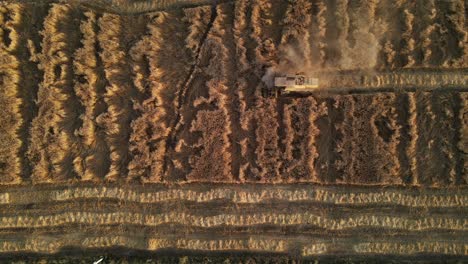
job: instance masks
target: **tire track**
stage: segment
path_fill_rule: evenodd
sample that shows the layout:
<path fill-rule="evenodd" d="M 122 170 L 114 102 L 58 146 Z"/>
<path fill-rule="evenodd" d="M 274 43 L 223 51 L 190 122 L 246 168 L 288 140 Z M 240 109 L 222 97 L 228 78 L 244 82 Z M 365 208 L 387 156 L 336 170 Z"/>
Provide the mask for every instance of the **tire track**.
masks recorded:
<path fill-rule="evenodd" d="M 194 97 L 193 106 L 199 108 L 193 113 L 191 113 L 194 117 L 190 127 L 189 132 L 201 135 L 198 140 L 194 140 L 192 145 L 188 140 L 187 142 L 192 150 L 189 159 L 190 170 L 186 176 L 187 180 L 192 181 L 219 181 L 228 182 L 233 180 L 232 169 L 232 157 L 231 124 L 232 118 L 229 110 L 232 93 L 227 89 L 232 86 L 234 81 L 230 75 L 236 72 L 233 59 L 232 48 L 227 45 L 226 40 L 232 40 L 232 33 L 229 29 L 233 21 L 233 15 L 230 11 L 230 4 L 226 5 L 217 5 L 215 10 L 216 16 L 209 31 L 202 48 L 200 58 L 201 64 L 199 65 L 200 69 L 206 77 L 205 82 L 198 86 L 194 86 L 194 91 L 199 90 L 206 89 L 208 94 L 206 98 L 205 96 Z"/>
<path fill-rule="evenodd" d="M 216 5 L 211 6 L 210 19 L 203 34 L 202 34 L 196 49 L 193 53 L 195 54 L 194 58 L 193 63 L 190 68 L 187 77 L 185 78 L 177 95 L 176 115 L 173 121 L 170 125 L 170 131 L 166 141 L 166 145 L 168 150 L 172 150 L 176 151 L 176 144 L 179 145 L 182 143 L 177 143 L 177 138 L 181 130 L 180 126 L 184 123 L 181 122 L 186 122 L 183 118 L 182 110 L 184 105 L 186 105 L 189 98 L 190 93 L 188 93 L 189 86 L 193 85 L 193 82 L 196 81 L 195 75 L 199 72 L 201 66 L 202 60 L 201 62 L 202 49 L 204 48 L 208 35 L 212 29 L 214 21 L 216 20 L 218 14 L 217 12 Z M 169 167 L 168 152 L 166 152 L 163 167 L 164 174 L 170 175 Z M 181 167 L 176 164 L 171 164 L 171 167 Z M 187 176 L 181 176 L 185 178 Z"/>
<path fill-rule="evenodd" d="M 145 190 L 122 190 L 118 188 L 98 189 L 77 188 L 67 193 L 59 190 L 49 191 L 37 191 L 32 193 L 32 197 L 22 198 L 18 192 L 3 193 L 8 199 L 0 202 L 3 217 L 12 217 L 20 215 L 37 216 L 43 214 L 49 214 L 78 212 L 111 213 L 120 211 L 152 214 L 175 213 L 203 214 L 209 216 L 223 214 L 236 214 L 277 213 L 281 214 L 312 213 L 322 216 L 335 218 L 342 217 L 371 215 L 409 217 L 441 217 L 458 218 L 468 212 L 466 205 L 466 195 L 462 192 L 456 192 L 450 195 L 427 191 L 422 194 L 394 190 L 381 195 L 378 199 L 382 204 L 369 199 L 378 195 L 374 192 L 363 192 L 356 194 L 362 199 L 355 199 L 350 194 L 338 192 L 341 189 L 311 191 L 299 189 L 290 192 L 273 189 L 274 194 L 269 196 L 263 195 L 264 189 L 260 190 L 261 196 L 253 194 L 253 191 L 234 191 L 227 187 L 213 189 L 205 191 L 189 189 L 178 192 L 166 190 L 157 191 Z M 135 194 L 131 199 L 124 198 L 120 199 L 123 193 Z M 242 201 L 240 195 L 251 195 L 250 201 Z M 305 233 L 321 231 L 313 228 L 304 229 Z M 438 202 L 427 207 L 423 202 Z M 105 194 L 96 194 L 95 190 L 101 190 Z M 324 195 L 335 196 L 333 201 Z M 436 195 L 435 199 L 427 197 L 432 194 Z M 301 231 L 290 229 L 292 233 Z M 203 198 L 193 197 L 200 194 Z M 221 190 L 228 194 L 220 194 Z M 392 197 L 399 200 L 391 201 Z M 213 198 L 207 196 L 217 195 Z"/>
<path fill-rule="evenodd" d="M 139 61 L 140 67 L 149 67 L 145 71 L 147 76 L 139 91 L 144 90 L 142 96 L 142 102 L 135 105 L 135 110 L 141 115 L 131 124 L 134 131 L 131 136 L 131 150 L 134 158 L 130 163 L 131 178 L 137 178 L 145 182 L 158 182 L 170 179 L 169 175 L 174 174 L 171 167 L 171 172 L 168 171 L 167 162 L 171 160 L 173 153 L 171 147 L 168 143 L 173 135 L 171 135 L 171 121 L 174 121 L 181 110 L 177 110 L 178 90 L 182 85 L 187 85 L 185 77 L 190 72 L 187 63 L 191 61 L 189 51 L 190 39 L 195 31 L 189 33 L 186 22 L 193 22 L 190 17 L 184 18 L 181 12 L 162 12 L 149 17 L 148 34 L 132 48 L 131 55 L 133 59 Z M 192 29 L 199 27 L 194 21 Z M 166 45 L 166 42 L 175 43 L 174 45 Z M 189 16 L 190 11 L 186 11 L 184 15 Z M 187 44 L 183 40 L 187 34 Z"/>
<path fill-rule="evenodd" d="M 338 63 L 339 58 L 337 52 L 337 43 L 328 40 L 332 40 L 337 39 L 340 33 L 337 27 L 341 25 L 339 23 L 335 23 L 335 19 L 343 18 L 344 22 L 346 15 L 336 16 L 338 2 L 334 1 L 321 0 L 317 4 L 319 11 L 318 18 L 320 35 L 324 36 L 323 37 L 323 42 L 320 43 L 321 51 L 321 60 L 322 68 L 328 70 L 336 70 Z"/>
<path fill-rule="evenodd" d="M 22 199 L 17 192 L 4 193 L 9 199 L 1 202 L 2 216 L 16 216 L 20 213 L 32 216 L 46 213 L 51 214 L 67 212 L 79 212 L 83 211 L 101 213 L 112 213 L 120 210 L 128 212 L 141 212 L 155 214 L 170 213 L 170 212 L 214 215 L 219 214 L 244 214 L 270 212 L 283 214 L 312 212 L 322 216 L 337 217 L 343 217 L 353 215 L 374 215 L 420 217 L 447 217 L 456 218 L 468 212 L 468 208 L 462 204 L 467 200 L 461 191 L 447 197 L 439 193 L 436 198 L 427 198 L 432 192 L 427 191 L 423 194 L 416 194 L 394 190 L 381 197 L 382 204 L 373 201 L 369 201 L 370 197 L 376 196 L 375 192 L 365 193 L 358 193 L 363 199 L 350 199 L 350 195 L 333 190 L 325 192 L 321 189 L 316 192 L 304 190 L 290 192 L 274 190 L 275 195 L 281 194 L 281 199 L 264 195 L 256 198 L 252 197 L 250 202 L 240 200 L 239 195 L 253 195 L 251 191 L 247 192 L 235 191 L 220 188 L 208 191 L 183 191 L 179 192 L 159 191 L 125 191 L 117 189 L 104 190 L 105 194 L 95 195 L 94 190 L 80 188 L 66 194 L 78 196 L 69 200 L 65 193 L 58 191 L 39 191 L 32 193 L 33 198 Z M 198 199 L 188 195 L 193 195 L 197 194 L 206 196 L 212 194 L 218 196 L 214 198 Z M 119 198 L 120 193 L 136 193 L 132 199 Z M 333 194 L 336 199 L 332 201 L 325 198 L 325 194 L 329 195 Z M 422 202 L 438 202 L 436 205 L 425 206 Z M 400 199 L 394 202 L 389 200 L 392 196 Z M 41 195 L 55 195 L 55 197 L 41 197 Z M 228 194 L 218 194 L 225 190 Z M 339 197 L 343 201 L 337 201 Z"/>
<path fill-rule="evenodd" d="M 198 112 L 197 117 L 198 123 L 191 127 L 191 131 L 202 131 L 202 136 L 203 140 L 197 143 L 204 148 L 194 169 L 193 179 L 204 179 L 207 181 L 214 178 L 207 177 L 207 175 L 220 175 L 214 179 L 226 182 L 228 181 L 238 180 L 238 174 L 234 174 L 233 171 L 239 171 L 239 165 L 236 160 L 240 153 L 240 149 L 234 140 L 233 132 L 235 132 L 236 124 L 240 118 L 234 114 L 238 111 L 234 107 L 236 96 L 234 89 L 229 89 L 229 87 L 234 87 L 237 77 L 237 70 L 235 58 L 235 47 L 233 43 L 234 38 L 232 29 L 235 19 L 232 4 L 221 4 L 216 6 L 218 15 L 207 38 L 208 46 L 212 51 L 211 61 L 219 61 L 221 65 L 208 67 L 207 73 L 211 76 L 211 80 L 207 83 L 209 90 L 209 97 L 207 103 L 216 104 L 217 110 L 206 112 Z M 218 131 L 206 127 L 212 124 L 223 128 Z M 213 170 L 213 164 L 218 164 L 221 168 Z M 190 180 L 191 175 L 187 176 Z M 219 52 L 212 52 L 215 50 Z"/>

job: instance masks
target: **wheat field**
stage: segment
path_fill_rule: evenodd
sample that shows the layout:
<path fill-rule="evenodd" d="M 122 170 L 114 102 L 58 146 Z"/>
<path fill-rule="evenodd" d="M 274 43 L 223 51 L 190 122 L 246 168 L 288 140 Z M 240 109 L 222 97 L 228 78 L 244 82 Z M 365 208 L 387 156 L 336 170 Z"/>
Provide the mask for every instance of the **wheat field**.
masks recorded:
<path fill-rule="evenodd" d="M 425 261 L 427 256 L 466 260 L 468 253 L 468 50 L 467 3 L 463 0 L 244 0 L 229 1 L 185 0 L 43 0 L 4 0 L 0 2 L 0 218 L 0 259 L 12 261 L 39 254 L 52 261 L 77 252 L 120 255 L 121 250 L 156 257 L 171 252 L 165 262 L 198 263 L 197 257 L 183 258 L 184 254 L 211 254 L 212 262 L 225 261 L 224 254 L 260 254 L 258 259 L 229 255 L 225 258 L 248 263 L 275 261 L 273 256 L 285 257 L 287 262 L 329 257 L 387 256 Z M 320 89 L 310 94 L 270 96 L 274 76 L 301 72 L 319 77 Z"/>

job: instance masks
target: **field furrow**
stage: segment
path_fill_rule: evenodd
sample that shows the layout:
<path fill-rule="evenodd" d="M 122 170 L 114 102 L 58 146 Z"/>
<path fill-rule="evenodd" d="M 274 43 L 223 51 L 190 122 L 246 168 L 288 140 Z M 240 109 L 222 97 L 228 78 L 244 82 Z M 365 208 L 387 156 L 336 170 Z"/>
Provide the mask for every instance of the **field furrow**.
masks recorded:
<path fill-rule="evenodd" d="M 74 18 L 74 12 L 68 5 L 53 5 L 44 21 L 44 27 L 41 53 L 33 58 L 39 60 L 39 66 L 43 71 L 43 80 L 39 87 L 37 100 L 38 112 L 32 122 L 30 141 L 34 142 L 29 146 L 28 157 L 33 165 L 32 178 L 34 182 L 42 182 L 68 180 L 77 178 L 73 168 L 73 161 L 76 155 L 78 139 L 73 132 L 81 126 L 78 115 L 83 112 L 73 88 L 73 62 L 71 58 L 73 51 L 78 46 L 79 36 L 79 25 Z"/>
<path fill-rule="evenodd" d="M 420 31 L 418 38 L 419 38 L 419 51 L 420 63 L 422 67 L 430 67 L 433 56 L 433 50 L 436 48 L 433 42 L 434 35 L 437 28 L 435 21 L 437 11 L 435 3 L 435 0 L 428 1 L 420 1 L 417 3 L 424 6 L 419 13 L 419 20 L 421 24 L 419 27 Z"/>
<path fill-rule="evenodd" d="M 103 100 L 103 96 L 106 83 L 103 74 L 102 63 L 98 53 L 99 44 L 97 41 L 98 17 L 94 12 L 90 11 L 85 14 L 85 19 L 81 22 L 80 31 L 83 36 L 82 47 L 75 51 L 73 64 L 75 73 L 78 77 L 78 81 L 75 85 L 74 89 L 80 102 L 84 108 L 84 113 L 80 118 L 82 121 L 82 127 L 76 130 L 81 140 L 81 152 L 74 160 L 74 169 L 79 177 L 83 180 L 103 180 L 109 168 L 109 156 L 107 143 L 104 139 L 104 130 L 96 119 L 99 115 L 105 111 L 105 104 Z"/>
<path fill-rule="evenodd" d="M 414 37 L 415 33 L 415 16 L 414 12 L 415 8 L 415 3 L 411 1 L 406 1 L 400 8 L 402 9 L 401 18 L 402 23 L 404 32 L 402 34 L 402 45 L 400 53 L 403 55 L 401 65 L 403 68 L 407 68 L 415 66 L 416 62 L 415 53 L 415 49 L 416 41 Z"/>
<path fill-rule="evenodd" d="M 24 19 L 21 14 L 22 7 L 18 4 L 4 4 L 0 5 L 0 19 L 1 23 L 0 32 L 0 57 L 2 65 L 0 67 L 0 103 L 3 107 L 0 113 L 0 121 L 2 125 L 0 135 L 0 181 L 9 184 L 13 183 L 18 183 L 22 181 L 22 169 L 25 161 L 20 155 L 25 140 L 22 136 L 21 129 L 24 125 L 22 119 L 22 108 L 25 100 L 21 96 L 20 88 L 21 70 L 20 61 L 16 54 L 19 48 L 19 29 Z"/>
<path fill-rule="evenodd" d="M 284 119 L 287 137 L 284 139 L 285 143 L 285 152 L 283 156 L 284 162 L 283 167 L 286 169 L 282 172 L 286 180 L 291 181 L 317 181 L 317 175 L 315 167 L 315 161 L 318 156 L 316 144 L 316 138 L 320 132 L 315 123 L 317 119 L 322 117 L 325 113 L 325 104 L 319 104 L 312 98 L 294 100 L 285 106 L 284 113 Z"/>
<path fill-rule="evenodd" d="M 332 23 L 336 26 L 336 33 L 337 39 L 336 44 L 337 56 L 334 63 L 336 68 L 340 67 L 341 63 L 347 63 L 349 68 L 350 59 L 346 57 L 350 49 L 348 41 L 348 37 L 350 32 L 350 19 L 348 11 L 349 4 L 349 0 L 340 0 L 336 1 L 336 5 L 334 7 L 334 14 L 337 19 L 336 23 Z M 347 62 L 344 60 L 348 60 Z"/>
<path fill-rule="evenodd" d="M 320 131 L 316 138 L 316 145 L 318 156 L 315 163 L 315 166 L 317 174 L 317 181 L 320 182 L 329 183 L 339 181 L 343 179 L 343 171 L 336 167 L 336 162 L 339 162 L 340 157 L 339 155 L 341 151 L 336 151 L 338 145 L 341 141 L 343 135 L 341 131 L 341 124 L 343 121 L 343 113 L 342 108 L 339 108 L 340 100 L 338 97 L 332 97 L 321 100 L 321 104 L 324 104 L 324 109 L 326 112 L 320 117 L 315 122 L 319 131 Z"/>
<path fill-rule="evenodd" d="M 16 35 L 17 39 L 17 48 L 15 52 L 18 59 L 21 75 L 18 85 L 22 88 L 18 90 L 18 96 L 22 99 L 21 106 L 21 115 L 22 121 L 17 121 L 21 126 L 18 132 L 22 140 L 22 142 L 19 156 L 22 164 L 22 170 L 21 177 L 24 182 L 31 182 L 31 178 L 32 166 L 27 156 L 27 152 L 31 143 L 29 140 L 31 123 L 37 112 L 37 106 L 34 101 L 37 97 L 38 89 L 43 77 L 42 72 L 38 67 L 38 61 L 33 58 L 36 56 L 36 48 L 40 47 L 41 38 L 39 30 L 43 28 L 44 23 L 44 19 L 47 13 L 47 6 L 43 5 L 36 6 L 35 10 L 30 10 L 26 5 L 20 4 L 17 9 L 21 12 L 21 22 L 16 29 L 21 33 Z M 36 26 L 30 27 L 31 24 Z"/>
<path fill-rule="evenodd" d="M 232 121 L 232 130 L 238 132 L 231 134 L 233 138 L 232 142 L 234 151 L 237 153 L 237 159 L 233 158 L 233 166 L 232 175 L 242 182 L 246 180 L 245 171 L 249 166 L 249 160 L 252 160 L 251 154 L 249 158 L 247 152 L 248 146 L 246 146 L 249 139 L 247 133 L 249 130 L 249 118 L 247 110 L 249 103 L 247 100 L 249 93 L 249 75 L 251 75 L 252 68 L 249 62 L 248 53 L 253 51 L 251 40 L 247 32 L 248 22 L 252 11 L 248 0 L 236 1 L 234 8 L 234 20 L 232 33 L 236 59 L 236 71 L 235 91 L 233 105 L 233 117 L 237 117 L 237 121 Z"/>
<path fill-rule="evenodd" d="M 281 33 L 272 29 L 279 26 L 283 18 L 283 14 L 280 9 L 275 8 L 272 3 L 264 0 L 253 3 L 251 17 L 252 32 L 250 36 L 253 40 L 255 47 L 251 58 L 256 66 L 253 71 L 256 80 L 251 87 L 253 100 L 251 109 L 250 120 L 253 124 L 250 128 L 249 139 L 246 143 L 251 144 L 249 148 L 254 159 L 246 169 L 246 181 L 260 181 L 269 182 L 277 180 L 280 175 L 280 150 L 279 145 L 281 138 L 279 128 L 280 124 L 278 121 L 280 117 L 278 109 L 278 100 L 271 98 L 266 98 L 261 96 L 261 90 L 266 87 L 265 83 L 261 82 L 260 78 L 270 78 L 267 76 L 262 76 L 263 72 L 261 68 L 261 64 L 273 65 L 276 54 L 275 47 L 279 45 L 281 40 Z"/>
<path fill-rule="evenodd" d="M 232 100 L 232 94 L 227 87 L 233 86 L 233 79 L 230 78 L 229 73 L 234 71 L 234 65 L 230 58 L 231 56 L 229 46 L 225 45 L 224 41 L 232 41 L 232 33 L 228 26 L 233 20 L 232 14 L 228 10 L 229 5 L 218 5 L 216 12 L 216 17 L 206 39 L 201 59 L 204 60 L 206 55 L 211 60 L 223 61 L 215 67 L 206 66 L 202 69 L 208 78 L 207 82 L 202 84 L 208 93 L 208 98 L 200 97 L 194 101 L 194 106 L 199 108 L 193 121 L 190 127 L 190 132 L 201 132 L 201 138 L 193 144 L 193 148 L 198 150 L 194 156 L 190 157 L 189 162 L 191 167 L 191 171 L 187 176 L 187 180 L 209 181 L 231 181 L 233 177 L 232 172 L 231 132 L 233 119 L 231 118 L 229 101 Z M 208 175 L 216 175 L 216 177 L 211 177 Z"/>
<path fill-rule="evenodd" d="M 407 97 L 408 97 L 408 115 L 407 119 L 408 129 L 408 134 L 409 140 L 405 150 L 409 165 L 407 171 L 404 171 L 405 174 L 404 177 L 407 177 L 407 182 L 413 185 L 417 185 L 419 183 L 418 166 L 417 152 L 418 138 L 418 132 L 420 128 L 417 121 L 418 117 L 417 106 L 417 100 L 418 94 L 414 93 L 409 93 Z"/>
<path fill-rule="evenodd" d="M 180 47 L 177 49 L 171 49 L 174 55 L 181 57 L 180 64 L 185 60 L 190 62 L 188 68 L 182 64 L 175 65 L 170 68 L 172 76 L 181 76 L 177 85 L 171 85 L 169 77 L 167 86 L 175 90 L 176 97 L 172 99 L 166 99 L 163 101 L 168 103 L 175 102 L 175 116 L 170 116 L 169 136 L 166 141 L 166 146 L 167 150 L 164 156 L 165 161 L 163 166 L 165 179 L 169 181 L 176 180 L 186 180 L 188 175 L 192 169 L 192 165 L 190 159 L 193 155 L 198 155 L 199 149 L 195 146 L 200 137 L 200 133 L 192 133 L 190 129 L 200 109 L 198 102 L 204 100 L 200 98 L 208 95 L 208 90 L 207 83 L 210 79 L 210 75 L 207 72 L 207 66 L 211 60 L 212 54 L 209 48 L 211 47 L 207 40 L 212 29 L 218 14 L 216 9 L 208 7 L 200 7 L 185 12 L 185 16 L 184 20 L 189 22 L 187 35 L 176 35 L 175 37 L 184 37 L 184 40 L 177 43 L 184 43 L 186 48 Z M 164 65 L 168 66 L 172 64 L 172 57 L 169 56 L 164 59 Z M 180 54 L 179 50 L 184 50 L 185 48 L 189 49 L 185 54 Z M 174 21 L 182 22 L 178 18 L 174 17 L 173 25 L 178 23 Z M 172 31 L 167 31 L 168 37 L 174 37 Z M 179 31 L 184 31 L 181 27 Z M 172 112 L 167 111 L 168 115 Z M 167 73 L 165 76 L 170 77 Z"/>
<path fill-rule="evenodd" d="M 128 170 L 127 166 L 130 158 L 128 154 L 129 145 L 128 141 L 131 131 L 130 125 L 132 104 L 131 99 L 133 89 L 131 82 L 121 77 L 122 76 L 128 75 L 129 69 L 125 62 L 126 57 L 122 41 L 123 35 L 122 28 L 123 18 L 112 14 L 104 14 L 99 20 L 98 24 L 100 29 L 97 37 L 99 45 L 102 50 L 99 55 L 102 61 L 107 82 L 103 99 L 107 107 L 106 111 L 98 117 L 100 123 L 105 129 L 105 140 L 109 148 L 109 154 L 110 164 L 108 172 L 105 176 L 106 180 L 114 181 L 128 174 Z"/>
<path fill-rule="evenodd" d="M 460 94 L 460 106 L 458 118 L 458 122 L 460 123 L 459 128 L 459 141 L 457 145 L 460 154 L 460 163 L 461 171 L 457 181 L 457 183 L 462 184 L 468 184 L 468 93 L 464 92 Z"/>
<path fill-rule="evenodd" d="M 305 69 L 310 69 L 312 65 L 311 56 L 311 47 L 309 42 L 310 32 L 310 26 L 312 21 L 311 12 L 312 4 L 306 0 L 299 0 L 293 4 L 289 5 L 284 16 L 285 16 L 282 22 L 283 27 L 279 46 L 280 52 L 286 53 L 286 57 L 290 57 L 290 60 L 285 63 L 290 64 L 300 64 L 298 65 L 291 66 L 295 68 L 299 66 Z"/>
<path fill-rule="evenodd" d="M 166 77 L 173 76 L 182 76 L 183 72 L 179 73 L 175 72 L 173 68 L 166 67 L 168 58 L 177 54 L 174 46 L 164 45 L 164 41 L 173 38 L 171 31 L 175 29 L 169 25 L 178 19 L 171 13 L 159 13 L 150 16 L 145 35 L 131 48 L 131 55 L 134 65 L 134 84 L 140 95 L 140 100 L 133 106 L 137 117 L 131 122 L 132 131 L 130 135 L 130 150 L 132 158 L 128 165 L 129 173 L 129 178 L 150 182 L 159 182 L 163 180 L 165 171 L 164 164 L 168 150 L 167 141 L 170 131 L 170 119 L 174 117 L 175 105 L 171 103 L 176 96 L 175 92 L 176 84 L 171 84 Z M 183 44 L 177 47 L 183 50 Z"/>
<path fill-rule="evenodd" d="M 453 145 L 457 138 L 456 119 L 454 109 L 458 108 L 457 96 L 452 93 L 440 93 L 416 93 L 415 101 L 416 107 L 416 117 L 417 127 L 425 127 L 427 133 L 418 136 L 417 140 L 416 149 L 418 154 L 425 154 L 417 157 L 418 177 L 417 183 L 421 184 L 436 185 L 445 185 L 456 184 L 456 175 L 460 175 L 457 165 L 457 151 L 454 151 Z"/>
<path fill-rule="evenodd" d="M 339 68 L 343 70 L 361 68 L 374 68 L 377 64 L 379 45 L 379 39 L 382 32 L 379 32 L 381 25 L 380 26 L 381 21 L 375 19 L 375 15 L 377 7 L 379 1 L 371 0 L 372 1 L 365 0 L 361 1 L 349 1 L 348 8 L 349 22 L 344 24 L 348 24 L 343 30 L 348 30 L 348 34 L 344 36 L 345 41 L 340 41 L 348 44 L 344 47 L 340 48 L 342 52 L 339 64 Z"/>
<path fill-rule="evenodd" d="M 466 27 L 466 13 L 464 1 L 437 1 L 436 4 L 437 8 L 445 11 L 438 16 L 437 21 L 440 26 L 441 46 L 446 49 L 444 53 L 442 65 L 443 67 L 452 68 L 461 68 L 466 67 L 467 51 L 466 43 L 468 39 L 468 33 Z"/>
<path fill-rule="evenodd" d="M 326 50 L 327 46 L 326 37 L 327 31 L 326 27 L 327 7 L 323 0 L 319 0 L 321 1 L 316 1 L 316 7 L 317 11 L 316 15 L 314 19 L 316 26 L 317 24 L 315 34 L 316 32 L 317 46 L 319 51 L 319 55 L 317 59 L 319 63 L 317 65 L 320 67 L 324 67 L 326 62 Z"/>
<path fill-rule="evenodd" d="M 345 182 L 374 183 L 391 183 L 389 184 L 401 183 L 399 172 L 400 167 L 396 151 L 400 136 L 395 107 L 395 103 L 396 95 L 382 93 L 377 95 L 361 95 L 350 98 L 350 108 L 345 117 L 344 127 L 343 148 L 343 154 L 342 158 L 346 165 L 345 176 Z M 367 175 L 374 176 L 370 178 L 363 178 Z"/>

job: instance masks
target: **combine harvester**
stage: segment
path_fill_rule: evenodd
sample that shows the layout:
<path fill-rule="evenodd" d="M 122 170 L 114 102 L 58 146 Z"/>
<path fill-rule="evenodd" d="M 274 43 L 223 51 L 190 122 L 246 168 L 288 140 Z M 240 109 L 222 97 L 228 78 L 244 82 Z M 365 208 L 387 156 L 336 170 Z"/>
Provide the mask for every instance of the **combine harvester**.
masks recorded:
<path fill-rule="evenodd" d="M 318 78 L 307 77 L 307 76 L 300 74 L 294 75 L 288 75 L 281 77 L 275 77 L 274 81 L 274 85 L 277 91 L 278 92 L 287 94 L 295 92 L 298 93 L 308 93 L 316 91 L 319 87 L 319 82 Z"/>
<path fill-rule="evenodd" d="M 433 71 L 412 71 L 385 72 L 342 71 L 338 73 L 334 72 L 315 73 L 311 76 L 308 76 L 303 73 L 278 75 L 274 79 L 274 87 L 270 88 L 266 88 L 264 94 L 268 96 L 291 95 L 328 94 L 347 94 L 364 93 L 387 92 L 393 92 L 395 93 L 402 92 L 442 90 L 466 90 L 468 87 L 468 76 L 462 72 L 458 71 L 441 71 L 437 72 Z M 313 76 L 321 76 L 320 80 Z"/>

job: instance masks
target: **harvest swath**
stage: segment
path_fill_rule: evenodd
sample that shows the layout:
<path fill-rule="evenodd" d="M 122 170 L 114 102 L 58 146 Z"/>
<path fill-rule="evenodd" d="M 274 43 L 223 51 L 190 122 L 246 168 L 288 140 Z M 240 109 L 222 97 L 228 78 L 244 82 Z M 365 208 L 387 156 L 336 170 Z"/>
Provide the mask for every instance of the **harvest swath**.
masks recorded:
<path fill-rule="evenodd" d="M 316 0 L 158 1 L 38 1 L 0 1 L 0 205 L 0 256 L 10 260 L 29 254 L 68 254 L 82 251 L 94 254 L 100 250 L 117 255 L 116 248 L 158 256 L 169 249 L 178 254 L 213 253 L 272 254 L 295 258 L 311 258 L 327 256 L 394 256 L 415 259 L 431 256 L 466 258 L 468 251 L 468 38 L 465 1 Z M 320 78 L 318 92 L 272 97 L 264 94 L 275 75 L 301 72 Z"/>
<path fill-rule="evenodd" d="M 211 186 L 196 184 L 169 187 L 165 185 L 135 186 L 123 189 L 115 185 L 98 187 L 89 184 L 68 186 L 13 187 L 1 193 L 0 200 L 4 212 L 0 219 L 1 240 L 0 252 L 36 252 L 55 253 L 65 246 L 92 248 L 119 246 L 144 250 L 153 250 L 174 248 L 196 250 L 231 251 L 259 251 L 295 254 L 299 253 L 303 256 L 338 253 L 351 255 L 364 253 L 387 254 L 406 254 L 425 253 L 463 255 L 467 253 L 465 240 L 468 221 L 463 215 L 468 211 L 468 195 L 466 190 L 457 190 L 450 193 L 435 189 L 412 190 L 405 188 L 393 188 L 334 186 L 323 187 L 307 185 L 248 185 L 218 184 Z M 31 236 L 31 228 L 37 230 Z M 357 241 L 354 236 L 361 236 Z M 405 253 L 405 248 L 412 249 Z"/>

